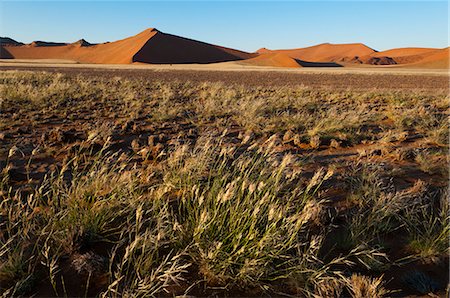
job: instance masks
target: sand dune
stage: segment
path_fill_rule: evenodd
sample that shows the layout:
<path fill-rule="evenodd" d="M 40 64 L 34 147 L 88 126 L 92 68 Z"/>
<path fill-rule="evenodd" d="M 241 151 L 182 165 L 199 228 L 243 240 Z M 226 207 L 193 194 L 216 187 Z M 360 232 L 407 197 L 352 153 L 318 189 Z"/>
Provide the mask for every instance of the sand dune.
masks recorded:
<path fill-rule="evenodd" d="M 407 56 L 418 55 L 427 53 L 432 52 L 438 50 L 435 48 L 415 48 L 412 47 L 408 48 L 397 48 L 384 51 L 376 52 L 372 54 L 371 55 L 371 56 L 376 57 L 384 56 L 395 57 L 403 57 Z"/>
<path fill-rule="evenodd" d="M 391 65 L 426 68 L 449 68 L 449 59 L 448 48 L 444 49 L 426 48 L 401 48 L 378 52 L 362 44 L 329 44 L 327 43 L 305 48 L 281 50 L 271 50 L 264 48 L 259 49 L 257 52 L 263 55 L 278 53 L 286 55 L 298 61 L 309 61 L 314 63 L 325 62 L 334 63 L 338 65 L 342 63 L 346 66 L 361 64 L 374 65 Z M 309 66 L 301 63 L 298 63 L 302 66 Z"/>
<path fill-rule="evenodd" d="M 258 51 L 263 51 L 283 53 L 293 58 L 306 61 L 317 62 L 337 62 L 342 61 L 346 59 L 353 58 L 356 56 L 360 57 L 370 55 L 376 51 L 361 43 L 347 44 L 335 44 L 325 43 L 314 46 L 303 48 L 292 49 L 278 50 L 273 50 L 261 49 Z"/>
<path fill-rule="evenodd" d="M 145 63 L 160 64 L 199 63 L 209 63 L 240 60 L 251 58 L 256 55 L 236 50 L 222 47 L 177 36 L 160 32 L 159 32 L 154 36 L 147 40 L 145 44 L 133 55 L 132 61 Z"/>
<path fill-rule="evenodd" d="M 420 61 L 413 63 L 407 64 L 404 66 L 419 68 L 449 68 L 450 52 L 449 48 L 447 47 L 448 48 L 441 49 L 431 52 L 423 54 L 422 53 L 422 58 Z"/>
<path fill-rule="evenodd" d="M 95 45 L 90 43 L 84 39 L 81 39 L 73 43 L 72 44 L 72 45 L 76 45 L 84 47 L 86 46 L 90 46 Z"/>
<path fill-rule="evenodd" d="M 269 53 L 263 53 L 256 57 L 245 60 L 239 63 L 250 65 L 259 66 L 284 67 L 297 68 L 302 66 L 294 59 L 283 53 L 273 53 L 267 52 Z"/>
<path fill-rule="evenodd" d="M 8 37 L 0 37 L 0 46 L 7 46 L 5 45 L 12 46 L 19 46 L 24 45 L 24 44 L 13 39 Z"/>
<path fill-rule="evenodd" d="M 426 65 L 430 65 L 430 67 L 433 65 L 438 68 L 443 68 L 448 67 L 448 49 L 422 48 L 398 48 L 372 54 L 371 56 L 374 57 L 388 56 L 395 60 L 397 64 L 403 65 L 418 66 L 421 64 Z"/>
<path fill-rule="evenodd" d="M 19 46 L 11 46 L 5 45 L 1 52 L 1 58 L 32 59 L 61 59 L 74 60 L 78 62 L 85 63 L 118 64 L 128 64 L 136 62 L 160 64 L 193 63 L 207 63 L 238 60 L 254 57 L 256 55 L 209 44 L 163 33 L 153 28 L 150 28 L 134 36 L 121 40 L 115 42 L 92 45 L 83 40 L 73 44 L 52 44 L 32 43 L 31 45 Z"/>
<path fill-rule="evenodd" d="M 449 49 L 419 48 L 401 48 L 378 52 L 362 43 L 342 44 L 334 44 L 326 43 L 304 48 L 273 50 L 262 48 L 255 53 L 249 53 L 202 42 L 161 32 L 152 27 L 134 36 L 113 42 L 98 44 L 92 44 L 83 39 L 73 43 L 59 43 L 40 41 L 36 41 L 26 45 L 7 37 L 0 37 L 0 59 L 50 59 L 63 61 L 74 61 L 80 63 L 109 64 L 204 64 L 236 61 L 239 65 L 294 68 L 305 67 L 325 67 L 371 65 L 389 65 L 405 67 L 428 68 L 449 68 Z"/>

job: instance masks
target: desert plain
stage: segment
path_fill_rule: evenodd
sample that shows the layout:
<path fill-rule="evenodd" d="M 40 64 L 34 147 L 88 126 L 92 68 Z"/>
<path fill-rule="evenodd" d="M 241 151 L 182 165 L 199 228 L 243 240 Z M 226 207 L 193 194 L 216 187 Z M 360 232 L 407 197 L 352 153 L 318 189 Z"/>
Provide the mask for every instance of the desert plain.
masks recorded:
<path fill-rule="evenodd" d="M 34 42 L 26 45 L 9 38 L 2 38 L 0 68 L 0 288 L 4 296 L 125 297 L 197 296 L 392 297 L 447 297 L 449 276 L 448 146 L 449 134 L 449 49 L 407 48 L 378 52 L 362 44 L 325 44 L 299 49 L 277 50 L 261 49 L 251 54 L 147 29 L 135 36 L 114 42 L 95 45 L 83 40 L 73 43 Z"/>

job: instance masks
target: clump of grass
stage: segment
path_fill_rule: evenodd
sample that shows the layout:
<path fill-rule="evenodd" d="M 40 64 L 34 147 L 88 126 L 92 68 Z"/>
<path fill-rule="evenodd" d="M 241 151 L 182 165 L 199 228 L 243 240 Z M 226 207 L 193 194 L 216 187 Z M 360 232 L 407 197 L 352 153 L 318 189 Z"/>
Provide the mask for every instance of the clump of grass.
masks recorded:
<path fill-rule="evenodd" d="M 270 150 L 251 150 L 237 156 L 233 148 L 223 148 L 217 156 L 207 147 L 194 153 L 199 160 L 200 169 L 205 156 L 212 158 L 205 177 L 199 180 L 195 170 L 193 175 L 188 175 L 185 166 L 192 167 L 191 162 L 180 162 L 179 152 L 175 156 L 177 167 L 171 167 L 176 173 L 170 176 L 182 178 L 177 180 L 166 180 L 166 185 L 162 186 L 166 192 L 172 189 L 182 196 L 178 210 L 181 239 L 194 267 L 198 269 L 207 286 L 247 289 L 253 289 L 259 291 L 278 291 L 271 284 L 278 281 L 290 284 L 293 291 L 303 294 L 311 294 L 320 282 L 337 278 L 341 274 L 336 269 L 339 264 L 353 264 L 347 260 L 351 257 L 364 256 L 367 252 L 358 248 L 352 251 L 348 256 L 333 258 L 327 261 L 323 259 L 321 253 L 324 231 L 323 221 L 324 207 L 315 197 L 318 188 L 333 175 L 332 171 L 319 170 L 304 188 L 296 182 L 299 176 L 292 170 L 296 162 L 290 155 L 279 157 Z M 192 160 L 188 155 L 180 159 Z"/>
<path fill-rule="evenodd" d="M 324 279 L 317 283 L 315 286 L 313 297 L 318 298 L 326 297 L 333 298 L 337 298 L 342 297 L 342 295 L 345 289 L 345 281 L 344 283 L 341 279 L 331 278 L 329 279 Z"/>
<path fill-rule="evenodd" d="M 376 278 L 371 278 L 363 275 L 353 274 L 347 281 L 347 286 L 350 292 L 352 298 L 364 298 L 368 297 L 381 298 L 386 296 L 389 292 L 383 286 L 384 283 L 382 277 Z"/>
<path fill-rule="evenodd" d="M 380 178 L 380 170 L 375 167 L 371 167 L 366 165 L 357 165 L 354 169 L 358 174 L 350 177 L 349 182 L 351 189 L 351 193 L 348 199 L 350 203 L 354 205 L 345 215 L 347 219 L 346 221 L 344 235 L 339 241 L 342 248 L 347 249 L 360 245 L 374 249 L 372 255 L 368 255 L 358 260 L 368 269 L 378 271 L 383 271 L 389 268 L 390 262 L 386 254 L 385 237 L 390 234 L 405 227 L 404 215 L 406 210 L 414 210 L 414 215 L 409 216 L 413 220 L 418 220 L 417 211 L 426 202 L 426 194 L 427 188 L 423 181 L 418 180 L 414 186 L 401 192 L 390 192 L 388 183 Z"/>
<path fill-rule="evenodd" d="M 408 287 L 416 291 L 421 294 L 426 294 L 433 293 L 439 290 L 440 288 L 439 284 L 433 279 L 428 275 L 421 271 L 415 270 L 403 275 L 402 280 Z"/>
<path fill-rule="evenodd" d="M 176 222 L 169 213 L 167 201 L 161 201 L 156 198 L 151 199 L 138 205 L 134 213 L 130 213 L 121 232 L 120 242 L 114 246 L 111 254 L 109 271 L 110 279 L 107 290 L 101 294 L 106 297 L 118 295 L 123 296 L 154 297 L 168 291 L 169 287 L 177 286 L 183 281 L 186 270 L 190 265 L 186 257 L 182 247 L 177 247 L 177 227 Z"/>
<path fill-rule="evenodd" d="M 416 257 L 425 262 L 438 263 L 446 256 L 448 255 L 449 249 L 449 244 L 448 240 L 450 236 L 450 218 L 447 199 L 448 197 L 446 191 L 438 197 L 439 203 L 437 207 L 432 204 L 425 205 L 418 210 L 410 209 L 406 210 L 404 218 L 409 234 L 409 248 L 416 256 Z"/>
<path fill-rule="evenodd" d="M 287 273 L 281 268 L 276 269 L 275 263 L 281 262 L 281 257 L 291 250 L 295 249 L 298 235 L 313 215 L 320 216 L 320 204 L 310 204 L 309 214 L 302 212 L 306 202 L 302 200 L 296 200 L 296 196 L 305 197 L 298 188 L 290 191 L 288 196 L 283 197 L 281 193 L 283 187 L 282 178 L 283 172 L 288 164 L 288 160 L 283 161 L 276 172 L 269 172 L 264 170 L 264 159 L 259 156 L 254 159 L 242 158 L 231 161 L 226 158 L 220 161 L 218 168 L 214 168 L 214 172 L 206 185 L 197 187 L 182 200 L 183 214 L 187 215 L 186 224 L 194 242 L 195 252 L 194 259 L 199 265 L 200 271 L 210 284 L 218 283 L 223 284 L 234 282 L 245 285 L 255 283 L 261 280 L 275 279 Z M 314 208 L 319 208 L 318 213 L 314 213 Z"/>

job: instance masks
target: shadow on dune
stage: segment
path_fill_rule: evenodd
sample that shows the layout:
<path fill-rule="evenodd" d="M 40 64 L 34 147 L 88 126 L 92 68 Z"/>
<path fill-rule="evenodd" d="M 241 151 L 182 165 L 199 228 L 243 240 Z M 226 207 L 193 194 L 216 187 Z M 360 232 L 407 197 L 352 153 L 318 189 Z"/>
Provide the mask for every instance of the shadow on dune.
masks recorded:
<path fill-rule="evenodd" d="M 0 59 L 12 59 L 14 58 L 11 53 L 4 48 L 5 47 L 0 46 Z"/>
<path fill-rule="evenodd" d="M 303 67 L 343 67 L 342 65 L 334 62 L 310 62 L 297 59 L 295 59 L 298 64 Z"/>
<path fill-rule="evenodd" d="M 172 35 L 159 32 L 157 34 L 148 40 L 145 44 L 132 58 L 133 62 L 139 62 L 155 64 L 159 64 L 206 63 L 222 62 L 240 60 L 250 58 L 251 54 L 221 47 Z"/>
<path fill-rule="evenodd" d="M 64 43 L 55 42 L 37 41 L 33 41 L 31 44 L 31 46 L 38 47 L 42 47 L 59 46 L 65 46 L 68 44 Z"/>

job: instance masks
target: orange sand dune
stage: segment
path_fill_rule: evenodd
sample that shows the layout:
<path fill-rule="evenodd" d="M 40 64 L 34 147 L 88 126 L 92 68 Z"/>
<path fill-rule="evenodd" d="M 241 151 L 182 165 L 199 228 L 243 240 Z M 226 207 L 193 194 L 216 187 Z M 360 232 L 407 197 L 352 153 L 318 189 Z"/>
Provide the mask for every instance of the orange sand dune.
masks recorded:
<path fill-rule="evenodd" d="M 155 29 L 150 28 L 134 36 L 113 42 L 98 44 L 91 44 L 83 39 L 73 43 L 57 43 L 37 41 L 26 45 L 7 37 L 0 37 L 0 58 L 7 59 L 49 59 L 68 60 L 83 63 L 116 64 L 148 63 L 153 64 L 184 64 L 197 63 L 201 64 L 232 61 L 242 61 L 241 64 L 248 65 L 297 68 L 302 67 L 322 67 L 353 66 L 357 64 L 384 65 L 393 65 L 422 68 L 449 68 L 449 48 L 444 49 L 422 48 L 401 48 L 378 52 L 362 43 L 344 44 L 334 44 L 326 43 L 304 48 L 277 50 L 262 48 L 255 53 L 249 53 L 206 43 L 161 32 Z"/>
<path fill-rule="evenodd" d="M 259 52 L 263 51 L 283 53 L 293 58 L 302 60 L 306 61 L 321 62 L 338 62 L 346 59 L 353 58 L 356 56 L 360 57 L 370 55 L 376 51 L 360 43 L 350 44 L 335 44 L 325 43 L 319 45 L 303 48 L 294 49 L 278 50 L 274 50 L 260 49 Z"/>
<path fill-rule="evenodd" d="M 395 60 L 397 64 L 407 64 L 419 62 L 428 56 L 439 50 L 434 48 L 396 48 L 398 49 L 393 49 L 385 51 L 374 53 L 370 55 L 373 57 L 380 57 L 385 56 L 390 57 Z"/>
<path fill-rule="evenodd" d="M 449 68 L 450 64 L 449 62 L 450 58 L 450 48 L 446 47 L 448 48 L 441 49 L 431 52 L 423 54 L 422 55 L 422 59 L 419 61 L 414 63 L 406 64 L 405 66 L 409 67 L 422 68 Z"/>
<path fill-rule="evenodd" d="M 192 63 L 206 63 L 239 60 L 250 58 L 256 55 L 213 45 L 176 36 L 163 33 L 155 29 L 150 28 L 134 36 L 114 42 L 94 45 L 88 45 L 85 43 L 79 43 L 55 46 L 32 46 L 28 45 L 15 47 L 4 45 L 0 53 L 1 58 L 32 59 L 64 59 L 77 61 L 83 63 L 120 64 L 128 64 L 137 62 L 161 64 Z"/>
<path fill-rule="evenodd" d="M 376 54 L 385 54 L 391 57 L 399 64 L 407 64 L 413 66 L 419 63 L 430 63 L 435 60 L 446 60 L 445 57 L 445 49 L 421 48 L 403 48 L 399 49 L 395 49 L 378 53 Z M 437 63 L 433 63 L 437 66 L 441 65 L 443 66 L 438 68 L 446 67 L 445 61 L 442 61 Z"/>
<path fill-rule="evenodd" d="M 281 53 L 268 53 L 263 53 L 256 57 L 242 61 L 243 64 L 258 66 L 285 67 L 298 68 L 302 66 L 294 59 L 285 54 Z"/>
<path fill-rule="evenodd" d="M 19 46 L 24 45 L 24 44 L 13 39 L 8 37 L 0 37 L 0 46 L 7 46 L 5 45 L 14 46 Z"/>
<path fill-rule="evenodd" d="M 376 57 L 384 56 L 393 57 L 401 57 L 414 55 L 418 55 L 428 53 L 437 50 L 436 48 L 415 48 L 409 47 L 411 48 L 397 48 L 379 52 L 372 53 L 371 56 Z"/>
<path fill-rule="evenodd" d="M 133 57 L 133 62 L 140 62 L 156 64 L 199 63 L 209 63 L 239 60 L 251 58 L 256 55 L 236 50 L 209 44 L 169 34 L 158 32 L 155 36 L 147 40 L 147 41 Z"/>

